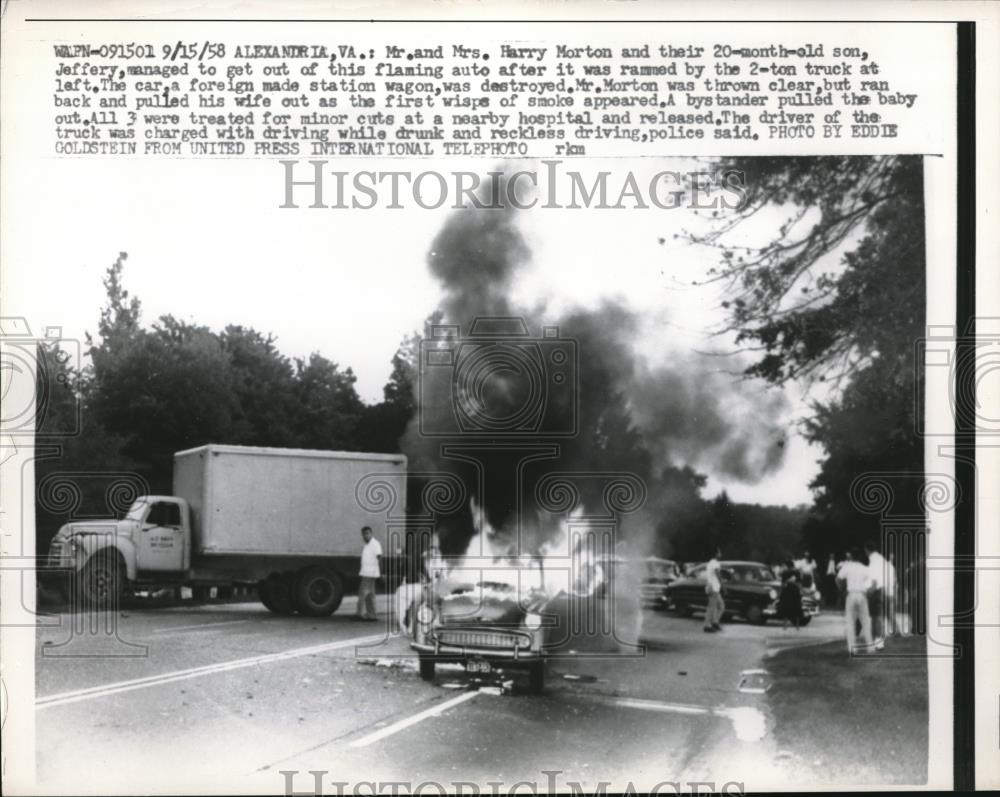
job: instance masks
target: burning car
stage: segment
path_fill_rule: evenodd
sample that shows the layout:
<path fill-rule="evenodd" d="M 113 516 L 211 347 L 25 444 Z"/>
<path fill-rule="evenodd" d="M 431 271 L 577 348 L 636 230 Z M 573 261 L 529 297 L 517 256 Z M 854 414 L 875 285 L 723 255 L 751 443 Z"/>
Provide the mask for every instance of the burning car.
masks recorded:
<path fill-rule="evenodd" d="M 769 567 L 761 563 L 741 561 L 722 561 L 720 565 L 720 577 L 722 584 L 722 595 L 726 606 L 725 613 L 727 617 L 741 616 L 753 624 L 762 625 L 777 614 L 777 601 L 781 587 L 780 581 Z M 665 590 L 672 608 L 681 615 L 689 616 L 696 610 L 704 610 L 707 603 L 705 568 L 703 563 L 692 570 L 689 575 L 674 581 Z M 802 589 L 803 624 L 807 624 L 819 611 L 819 597 L 814 586 Z"/>
<path fill-rule="evenodd" d="M 423 599 L 412 619 L 412 648 L 418 652 L 420 676 L 425 680 L 434 679 L 436 663 L 449 662 L 463 663 L 469 672 L 487 673 L 495 669 L 527 669 L 531 692 L 541 692 L 544 688 L 545 676 L 543 608 L 549 599 L 545 592 L 532 587 L 524 593 L 515 584 L 490 580 L 485 572 L 481 577 L 467 579 L 451 577 L 434 586 L 425 587 Z"/>

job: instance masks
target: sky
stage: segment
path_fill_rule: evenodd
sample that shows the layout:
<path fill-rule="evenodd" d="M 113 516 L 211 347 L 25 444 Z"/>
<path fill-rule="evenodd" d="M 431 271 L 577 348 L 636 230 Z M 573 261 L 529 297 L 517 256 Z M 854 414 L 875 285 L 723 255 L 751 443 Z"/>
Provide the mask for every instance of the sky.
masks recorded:
<path fill-rule="evenodd" d="M 86 331 L 95 332 L 104 294 L 101 277 L 121 251 L 129 253 L 124 272 L 125 287 L 141 300 L 146 325 L 165 313 L 218 330 L 231 322 L 274 334 L 282 354 L 303 358 L 314 350 L 356 373 L 358 393 L 368 402 L 379 401 L 396 346 L 436 308 L 442 291 L 427 269 L 425 255 L 451 210 L 377 208 L 366 211 L 278 207 L 284 200 L 283 167 L 270 160 L 108 160 L 38 157 L 16 195 L 27 207 L 5 243 L 4 316 L 25 316 L 36 335 L 45 327 L 61 327 L 63 337 L 82 340 Z M 674 233 L 700 224 L 689 209 L 528 210 L 518 213 L 518 225 L 530 249 L 530 259 L 519 273 L 513 294 L 526 306 L 544 299 L 553 314 L 613 297 L 643 316 L 643 333 L 634 346 L 651 363 L 708 350 L 732 351 L 731 339 L 711 336 L 725 318 L 714 288 L 693 286 L 714 262 L 712 254 L 674 238 Z M 803 411 L 801 396 L 790 388 L 789 438 L 783 467 L 753 485 L 710 473 L 707 495 L 724 488 L 736 500 L 794 505 L 811 501 L 808 486 L 822 453 L 794 434 L 793 422 Z M 598 169 L 633 170 L 641 186 L 655 170 L 701 168 L 689 161 L 650 159 L 577 164 L 592 180 Z M 469 161 L 459 167 L 483 174 L 497 164 Z M 337 161 L 336 168 L 372 168 L 372 163 Z M 381 162 L 379 168 L 414 168 L 414 162 Z M 734 370 L 730 358 L 715 357 L 718 369 Z M 764 389 L 732 380 L 733 391 Z M 421 170 L 441 165 L 419 160 Z"/>

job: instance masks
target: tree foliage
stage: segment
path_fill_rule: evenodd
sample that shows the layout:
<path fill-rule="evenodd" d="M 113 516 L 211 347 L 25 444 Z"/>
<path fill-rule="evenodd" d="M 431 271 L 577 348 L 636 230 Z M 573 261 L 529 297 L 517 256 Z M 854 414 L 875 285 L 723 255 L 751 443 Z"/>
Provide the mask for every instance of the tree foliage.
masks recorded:
<path fill-rule="evenodd" d="M 692 240 L 717 249 L 720 258 L 709 279 L 727 288 L 728 333 L 735 333 L 738 345 L 756 356 L 744 373 L 778 384 L 794 381 L 831 383 L 830 397 L 814 403 L 803 427 L 807 438 L 822 445 L 826 454 L 815 482 L 816 506 L 811 529 L 826 551 L 838 551 L 873 533 L 877 521 L 858 512 L 851 502 L 850 485 L 857 476 L 869 472 L 922 472 L 922 456 L 913 413 L 923 377 L 912 353 L 925 325 L 925 276 L 923 172 L 919 156 L 847 157 L 814 158 L 726 158 L 719 166 L 743 172 L 747 194 L 745 207 Z M 765 243 L 736 243 L 737 236 L 765 229 Z M 915 495 L 902 500 L 914 504 Z"/>

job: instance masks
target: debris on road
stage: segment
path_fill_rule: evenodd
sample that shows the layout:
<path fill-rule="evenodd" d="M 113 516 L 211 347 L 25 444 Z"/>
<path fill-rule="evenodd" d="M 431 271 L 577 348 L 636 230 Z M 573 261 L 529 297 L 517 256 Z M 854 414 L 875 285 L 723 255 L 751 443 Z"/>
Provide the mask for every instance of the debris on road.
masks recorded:
<path fill-rule="evenodd" d="M 764 694 L 771 688 L 770 675 L 765 669 L 750 669 L 741 671 L 740 678 L 737 688 L 739 692 L 746 694 Z"/>

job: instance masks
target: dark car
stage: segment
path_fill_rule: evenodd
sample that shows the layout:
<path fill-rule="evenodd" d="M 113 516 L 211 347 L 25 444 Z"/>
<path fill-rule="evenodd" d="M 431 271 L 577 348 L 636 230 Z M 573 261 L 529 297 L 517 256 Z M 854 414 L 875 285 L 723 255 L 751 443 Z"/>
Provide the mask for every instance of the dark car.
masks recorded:
<path fill-rule="evenodd" d="M 726 617 L 742 617 L 752 624 L 762 625 L 777 614 L 777 601 L 781 587 L 780 581 L 769 567 L 761 563 L 742 561 L 721 561 L 720 566 L 720 577 Z M 704 564 L 696 567 L 686 576 L 672 582 L 665 590 L 672 609 L 687 617 L 697 610 L 704 610 L 707 603 L 705 568 Z M 802 606 L 806 624 L 820 611 L 814 588 L 802 588 Z"/>
<path fill-rule="evenodd" d="M 645 572 L 641 587 L 641 596 L 643 608 L 660 609 L 666 609 L 669 604 L 667 592 L 667 587 L 681 576 L 680 568 L 674 561 L 654 557 L 648 557 L 643 560 Z"/>
<path fill-rule="evenodd" d="M 643 608 L 656 609 L 666 609 L 668 605 L 666 587 L 681 575 L 679 566 L 674 561 L 652 556 L 636 559 L 615 555 L 598 559 L 602 578 L 599 595 L 606 598 L 613 587 L 621 595 L 621 589 L 633 590 L 638 587 L 637 595 Z M 629 582 L 639 581 L 637 585 Z"/>

